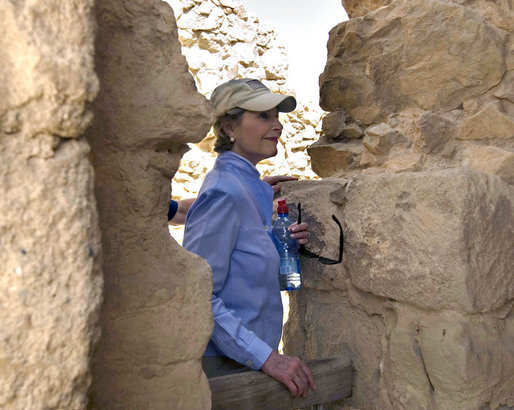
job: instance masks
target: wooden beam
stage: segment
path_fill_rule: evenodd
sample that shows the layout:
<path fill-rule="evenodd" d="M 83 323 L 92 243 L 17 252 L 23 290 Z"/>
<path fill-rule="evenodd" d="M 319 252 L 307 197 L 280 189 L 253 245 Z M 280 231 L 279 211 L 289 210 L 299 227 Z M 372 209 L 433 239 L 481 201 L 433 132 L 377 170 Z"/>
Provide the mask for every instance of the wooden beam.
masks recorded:
<path fill-rule="evenodd" d="M 322 403 L 326 403 L 351 396 L 352 382 L 353 378 L 351 360 L 345 357 L 333 358 L 307 361 L 305 362 L 313 374 L 317 387 L 316 391 L 310 390 L 306 398 L 293 398 L 284 385 L 260 371 L 251 371 L 223 376 L 210 378 L 209 382 L 212 394 L 212 409 L 228 409 L 232 410 L 241 409 L 247 410 L 252 409 L 291 409 L 300 408 Z"/>

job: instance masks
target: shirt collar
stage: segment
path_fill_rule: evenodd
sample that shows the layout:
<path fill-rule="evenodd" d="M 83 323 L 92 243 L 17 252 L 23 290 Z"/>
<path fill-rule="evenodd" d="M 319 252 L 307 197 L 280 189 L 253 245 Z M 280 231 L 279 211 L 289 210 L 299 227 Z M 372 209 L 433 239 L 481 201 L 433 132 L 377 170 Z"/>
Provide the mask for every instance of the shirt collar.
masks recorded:
<path fill-rule="evenodd" d="M 247 159 L 236 153 L 232 151 L 226 151 L 219 154 L 218 159 L 224 163 L 228 164 L 232 164 L 247 175 L 254 178 L 258 179 L 260 178 L 260 174 L 256 167 Z"/>
<path fill-rule="evenodd" d="M 231 151 L 226 151 L 218 155 L 217 166 L 227 167 L 240 174 L 247 183 L 249 193 L 252 197 L 254 202 L 260 204 L 257 208 L 261 217 L 263 225 L 271 226 L 271 220 L 273 209 L 273 189 L 269 184 L 261 180 L 259 171 L 256 168 L 249 160 Z"/>

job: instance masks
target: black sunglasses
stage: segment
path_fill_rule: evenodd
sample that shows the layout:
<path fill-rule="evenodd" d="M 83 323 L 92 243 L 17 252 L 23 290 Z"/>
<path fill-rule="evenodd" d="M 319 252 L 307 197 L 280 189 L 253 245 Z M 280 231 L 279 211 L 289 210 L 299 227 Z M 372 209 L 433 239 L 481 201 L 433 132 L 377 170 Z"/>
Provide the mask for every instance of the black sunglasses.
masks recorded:
<path fill-rule="evenodd" d="M 344 237 L 342 227 L 339 221 L 334 214 L 331 218 L 335 221 L 339 228 L 340 235 L 339 244 L 339 258 L 336 260 L 325 258 L 318 255 L 305 248 L 305 247 L 302 243 L 299 247 L 299 253 L 303 256 L 309 258 L 318 258 L 318 262 L 325 265 L 333 265 L 338 264 L 342 262 L 342 258 L 344 245 Z M 298 203 L 297 207 L 298 211 L 298 224 L 302 223 L 301 222 L 301 203 Z"/>

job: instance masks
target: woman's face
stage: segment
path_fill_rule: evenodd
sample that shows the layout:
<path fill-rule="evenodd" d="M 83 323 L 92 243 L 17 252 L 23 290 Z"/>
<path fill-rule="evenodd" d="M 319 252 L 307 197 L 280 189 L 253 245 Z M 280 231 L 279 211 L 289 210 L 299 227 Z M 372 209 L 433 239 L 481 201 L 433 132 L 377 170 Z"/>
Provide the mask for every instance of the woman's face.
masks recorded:
<path fill-rule="evenodd" d="M 249 111 L 245 111 L 239 124 L 233 127 L 228 133 L 229 136 L 234 138 L 234 143 L 232 151 L 242 156 L 255 165 L 262 160 L 276 155 L 278 141 L 281 135 L 283 127 L 278 118 L 278 110 L 274 108 L 270 110 L 261 112 Z"/>

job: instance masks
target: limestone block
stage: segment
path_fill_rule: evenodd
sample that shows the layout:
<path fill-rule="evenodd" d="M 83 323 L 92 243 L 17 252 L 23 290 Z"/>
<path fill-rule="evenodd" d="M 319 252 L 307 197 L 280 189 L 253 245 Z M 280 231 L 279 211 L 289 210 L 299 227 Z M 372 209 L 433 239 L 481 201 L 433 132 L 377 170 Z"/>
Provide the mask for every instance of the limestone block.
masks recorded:
<path fill-rule="evenodd" d="M 499 85 L 492 90 L 494 96 L 500 99 L 508 100 L 512 103 L 514 103 L 514 71 L 509 71 L 505 76 L 505 77 Z"/>
<path fill-rule="evenodd" d="M 376 9 L 384 6 L 389 4 L 393 0 L 342 0 L 343 7 L 344 7 L 349 17 L 352 18 L 360 17 Z"/>
<path fill-rule="evenodd" d="M 501 29 L 511 32 L 514 30 L 514 21 L 512 18 L 512 4 L 507 0 L 498 0 L 500 1 L 492 0 L 449 0 L 453 2 L 470 8 Z"/>
<path fill-rule="evenodd" d="M 85 408 L 87 401 L 86 393 L 91 382 L 90 363 L 93 348 L 99 336 L 98 315 L 102 297 L 101 246 L 93 188 L 93 171 L 88 159 L 89 147 L 83 139 L 63 140 L 49 135 L 29 136 L 22 134 L 8 135 L 1 133 L 0 138 L 0 178 L 3 182 L 0 186 L 0 265 L 0 322 L 2 326 L 0 341 L 0 407 L 8 409 Z"/>
<path fill-rule="evenodd" d="M 447 309 L 470 312 L 486 312 L 502 306 L 514 293 L 512 266 L 514 258 L 513 237 L 513 188 L 497 177 L 468 170 L 443 170 L 429 173 L 425 172 L 395 174 L 361 175 L 352 180 L 347 186 L 347 204 L 344 210 L 346 249 L 349 273 L 355 286 L 360 289 L 381 296 L 436 310 Z"/>
<path fill-rule="evenodd" d="M 514 103 L 505 100 L 491 102 L 484 106 L 476 113 L 466 117 L 458 124 L 456 132 L 456 139 L 467 140 L 492 139 L 509 139 L 514 137 Z"/>
<path fill-rule="evenodd" d="M 213 3 L 209 2 L 202 2 L 198 8 L 197 11 L 198 14 L 203 15 L 209 16 L 210 14 L 213 10 Z"/>
<path fill-rule="evenodd" d="M 239 62 L 243 61 L 245 65 L 251 66 L 256 64 L 253 61 L 257 55 L 254 45 L 250 43 L 238 42 L 233 45 L 234 54 L 239 64 Z M 270 56 L 270 63 L 276 64 L 277 62 L 276 55 L 274 56 Z"/>
<path fill-rule="evenodd" d="M 389 171 L 396 172 L 415 172 L 423 170 L 423 154 L 413 151 L 405 151 L 391 157 L 382 165 Z"/>
<path fill-rule="evenodd" d="M 422 132 L 424 142 L 423 147 L 423 151 L 428 154 L 429 153 L 435 154 L 441 152 L 444 148 L 445 145 L 450 138 L 451 134 L 452 126 L 453 125 L 451 121 L 436 113 L 431 112 L 427 112 L 420 116 L 416 123 Z"/>
<path fill-rule="evenodd" d="M 355 166 L 358 160 L 358 157 L 362 151 L 362 144 L 358 141 L 351 140 L 347 142 L 327 143 L 325 139 L 321 138 L 306 150 L 311 158 L 312 168 L 315 173 L 321 177 L 327 177 L 332 176 L 344 170 Z"/>
<path fill-rule="evenodd" d="M 362 143 L 370 152 L 376 155 L 382 155 L 386 154 L 397 144 L 401 144 L 406 142 L 406 138 L 402 134 L 395 130 L 385 123 L 381 123 L 370 127 L 365 131 L 365 135 Z"/>
<path fill-rule="evenodd" d="M 361 127 L 355 123 L 351 123 L 342 128 L 342 133 L 343 137 L 350 139 L 354 139 L 361 138 L 363 135 L 363 131 Z"/>
<path fill-rule="evenodd" d="M 403 317 L 399 317 L 397 311 L 392 311 L 385 314 L 385 326 L 388 331 L 388 338 L 385 339 L 384 358 L 381 364 L 381 376 L 380 383 L 390 404 L 394 409 L 425 408 L 431 408 L 431 394 L 433 387 L 427 375 L 424 362 L 420 352 L 419 343 L 415 337 L 418 326 L 409 322 L 405 323 Z"/>
<path fill-rule="evenodd" d="M 194 31 L 208 31 L 213 30 L 220 27 L 221 18 L 223 14 L 218 8 L 214 8 L 212 14 L 210 11 L 207 15 L 207 19 L 202 17 L 205 16 L 205 7 L 200 6 L 199 8 L 194 10 L 192 8 L 188 11 L 183 13 L 180 18 L 177 22 L 178 27 L 182 29 L 190 29 Z"/>
<path fill-rule="evenodd" d="M 246 43 L 254 43 L 256 34 L 255 29 L 252 25 L 240 20 L 239 25 L 231 25 L 227 31 L 227 36 L 241 42 Z M 239 57 L 247 57 L 243 54 L 240 54 Z"/>
<path fill-rule="evenodd" d="M 333 139 L 338 137 L 341 135 L 346 124 L 346 115 L 343 110 L 339 110 L 327 114 L 322 121 L 322 133 L 327 137 Z"/>
<path fill-rule="evenodd" d="M 252 77 L 274 81 L 284 81 L 286 77 L 287 65 L 284 47 L 277 42 L 275 32 L 272 28 L 262 25 L 255 16 L 247 15 L 241 3 L 237 1 L 216 2 L 212 0 L 199 2 L 191 8 L 184 0 L 168 0 L 175 10 L 175 14 L 179 15 L 178 24 L 180 37 L 189 40 L 182 43 L 184 47 L 183 52 L 188 61 L 200 91 L 205 95 L 209 95 L 217 84 L 237 76 L 242 77 Z M 198 48 L 209 51 L 212 55 L 212 61 L 205 56 L 197 53 Z M 208 15 L 205 10 L 210 10 Z"/>
<path fill-rule="evenodd" d="M 94 72 L 93 49 L 93 27 L 91 23 L 90 11 L 93 4 L 92 0 L 80 0 L 76 3 L 68 2 L 61 4 L 32 0 L 21 2 L 4 1 L 0 3 L 0 20 L 2 24 L 0 39 L 0 58 L 2 65 L 0 73 L 0 128 L 12 133 L 21 132 L 32 135 L 38 133 L 53 134 L 65 137 L 76 137 L 82 134 L 91 120 L 91 113 L 86 110 L 85 104 L 93 100 L 98 90 L 98 80 Z M 62 33 L 66 33 L 66 42 L 64 45 Z"/>
<path fill-rule="evenodd" d="M 464 99 L 479 95 L 498 84 L 505 72 L 505 32 L 497 28 L 471 9 L 457 4 L 430 0 L 397 0 L 362 17 L 352 19 L 337 26 L 331 30 L 328 45 L 329 54 L 324 73 L 320 77 L 320 105 L 324 110 L 333 111 L 343 108 L 353 118 L 366 124 L 376 123 L 384 119 L 387 115 L 409 107 L 418 107 L 428 111 L 447 111 L 457 108 Z"/>
<path fill-rule="evenodd" d="M 378 158 L 369 151 L 368 150 L 364 150 L 360 158 L 359 164 L 361 168 L 366 168 L 368 169 L 363 170 L 363 173 L 368 172 L 372 169 L 367 167 L 376 167 L 379 163 Z M 379 172 L 383 172 L 383 168 L 382 170 Z"/>
<path fill-rule="evenodd" d="M 474 144 L 469 144 L 461 151 L 462 165 L 486 173 L 498 175 L 507 182 L 514 185 L 514 153 L 512 150 L 502 149 L 498 147 L 490 146 L 485 146 Z"/>
<path fill-rule="evenodd" d="M 450 311 L 435 312 L 426 311 L 395 302 L 386 316 L 386 326 L 388 333 L 382 366 L 382 384 L 387 391 L 388 398 L 395 408 L 471 409 L 482 408 L 488 404 L 492 408 L 496 408 L 500 405 L 513 405 L 514 395 L 511 387 L 514 376 L 514 361 L 512 353 L 512 347 L 514 340 L 514 316 L 510 312 L 511 304 L 506 305 L 502 317 L 491 315 L 480 315 L 470 316 Z"/>
<path fill-rule="evenodd" d="M 215 54 L 220 51 L 221 44 L 220 40 L 219 42 L 211 32 L 201 31 L 196 34 L 196 38 L 199 49 L 203 50 L 207 50 L 210 54 Z M 191 42 L 194 35 L 191 31 L 183 30 L 187 33 L 191 36 Z M 179 36 L 182 45 L 187 47 L 189 44 L 183 42 L 182 38 Z M 218 61 L 216 65 L 220 65 Z M 191 66 L 190 64 L 190 68 L 194 68 Z"/>
<path fill-rule="evenodd" d="M 92 408 L 169 408 L 170 404 L 183 408 L 210 408 L 210 394 L 206 378 L 201 369 L 200 360 L 212 331 L 210 297 L 212 290 L 210 270 L 206 262 L 184 250 L 169 236 L 166 217 L 170 194 L 170 183 L 189 142 L 197 142 L 208 132 L 212 119 L 211 110 L 207 100 L 197 92 L 178 40 L 177 29 L 170 6 L 159 0 L 100 1 L 95 9 L 98 26 L 96 64 L 102 87 L 94 106 L 95 119 L 87 135 L 93 149 L 93 162 L 96 173 L 96 189 L 104 247 L 105 301 L 101 314 L 102 336 L 93 361 L 93 381 L 90 398 Z"/>
<path fill-rule="evenodd" d="M 234 9 L 240 6 L 240 3 L 236 0 L 219 0 L 220 4 L 226 7 Z"/>
<path fill-rule="evenodd" d="M 332 357 L 343 355 L 351 358 L 353 367 L 355 371 L 353 388 L 351 397 L 344 401 L 347 405 L 364 410 L 377 408 L 382 352 L 381 340 L 385 332 L 383 319 L 378 315 L 369 315 L 364 311 L 352 305 L 345 291 L 335 290 L 329 292 L 306 288 L 290 295 L 290 301 L 290 321 L 285 324 L 284 339 L 284 344 L 286 348 L 285 354 L 300 354 L 305 359 Z"/>

